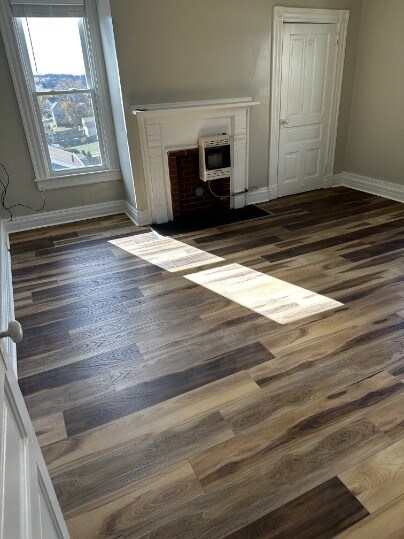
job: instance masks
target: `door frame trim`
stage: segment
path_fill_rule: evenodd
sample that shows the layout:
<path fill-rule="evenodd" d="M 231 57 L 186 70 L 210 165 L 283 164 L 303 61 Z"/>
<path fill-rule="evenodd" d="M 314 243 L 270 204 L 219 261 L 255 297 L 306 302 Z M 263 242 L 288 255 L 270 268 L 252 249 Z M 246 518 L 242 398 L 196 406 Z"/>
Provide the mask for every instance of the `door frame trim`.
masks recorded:
<path fill-rule="evenodd" d="M 337 10 L 302 8 L 294 8 L 279 6 L 274 6 L 273 13 L 272 51 L 271 86 L 269 154 L 269 164 L 268 183 L 270 198 L 277 198 L 278 194 L 279 129 L 281 93 L 282 40 L 283 28 L 284 23 L 326 23 L 336 24 L 339 35 L 339 44 L 337 52 L 335 76 L 333 83 L 333 92 L 331 104 L 331 116 L 327 144 L 326 167 L 324 177 L 324 187 L 329 186 L 326 177 L 333 174 L 340 103 L 344 64 L 348 23 L 350 10 Z"/>

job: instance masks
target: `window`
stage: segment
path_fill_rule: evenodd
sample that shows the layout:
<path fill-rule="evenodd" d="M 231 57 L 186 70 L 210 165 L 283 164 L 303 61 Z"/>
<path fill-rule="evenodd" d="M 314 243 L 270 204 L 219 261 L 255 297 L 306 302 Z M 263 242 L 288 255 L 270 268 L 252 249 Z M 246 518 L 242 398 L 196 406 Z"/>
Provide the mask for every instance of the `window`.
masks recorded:
<path fill-rule="evenodd" d="M 3 26 L 3 32 L 8 40 L 9 58 L 32 157 L 37 181 L 50 179 L 66 180 L 73 175 L 82 179 L 94 180 L 94 173 L 103 173 L 95 176 L 97 182 L 109 171 L 117 169 L 116 151 L 104 69 L 94 0 L 69 0 L 10 0 L 8 16 L 10 24 L 8 29 Z M 116 179 L 109 174 L 103 179 Z"/>

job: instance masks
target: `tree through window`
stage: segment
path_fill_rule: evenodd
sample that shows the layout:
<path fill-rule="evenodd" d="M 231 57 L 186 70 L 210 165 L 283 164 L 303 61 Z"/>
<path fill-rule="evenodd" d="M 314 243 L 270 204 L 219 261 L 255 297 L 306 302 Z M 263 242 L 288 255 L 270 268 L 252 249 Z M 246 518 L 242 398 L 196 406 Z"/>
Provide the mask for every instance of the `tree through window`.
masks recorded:
<path fill-rule="evenodd" d="M 111 170 L 117 163 L 115 142 L 113 138 L 113 129 L 101 51 L 97 21 L 96 5 L 93 0 L 52 0 L 0 0 L 10 2 L 10 26 L 14 31 L 12 44 L 18 52 L 18 60 L 13 67 L 19 69 L 22 77 L 18 73 L 14 80 L 18 93 L 37 179 L 82 173 Z"/>

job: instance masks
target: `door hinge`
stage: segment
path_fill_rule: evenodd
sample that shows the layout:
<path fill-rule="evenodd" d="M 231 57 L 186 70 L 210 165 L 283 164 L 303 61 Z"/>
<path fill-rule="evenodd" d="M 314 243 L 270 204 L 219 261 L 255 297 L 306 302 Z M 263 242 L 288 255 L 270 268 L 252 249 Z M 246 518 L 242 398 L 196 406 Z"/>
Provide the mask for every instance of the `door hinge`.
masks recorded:
<path fill-rule="evenodd" d="M 339 37 L 340 35 L 339 30 L 336 35 L 336 38 L 335 43 L 337 47 L 339 44 Z"/>

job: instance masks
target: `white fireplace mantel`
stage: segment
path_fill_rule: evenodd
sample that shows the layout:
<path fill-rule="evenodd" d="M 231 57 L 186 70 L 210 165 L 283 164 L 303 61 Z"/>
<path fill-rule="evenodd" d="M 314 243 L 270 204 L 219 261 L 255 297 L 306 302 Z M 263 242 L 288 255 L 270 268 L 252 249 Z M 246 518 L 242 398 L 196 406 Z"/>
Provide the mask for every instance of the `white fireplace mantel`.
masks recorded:
<path fill-rule="evenodd" d="M 231 134 L 233 138 L 232 161 L 232 172 L 230 180 L 231 198 L 231 207 L 240 208 L 246 205 L 245 191 L 248 187 L 248 146 L 249 110 L 251 106 L 259 104 L 250 97 L 214 100 L 130 106 L 130 110 L 137 120 L 149 210 L 153 223 L 162 223 L 173 219 L 167 151 L 198 147 L 198 137 L 222 133 Z"/>

